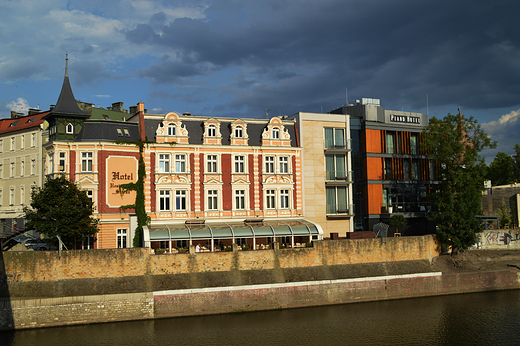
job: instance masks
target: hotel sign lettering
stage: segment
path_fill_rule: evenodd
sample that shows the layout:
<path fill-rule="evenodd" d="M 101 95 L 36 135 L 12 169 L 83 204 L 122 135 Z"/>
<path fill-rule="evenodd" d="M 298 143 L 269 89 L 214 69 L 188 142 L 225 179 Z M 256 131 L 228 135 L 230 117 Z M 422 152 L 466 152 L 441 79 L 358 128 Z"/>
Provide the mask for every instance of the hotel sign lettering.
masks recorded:
<path fill-rule="evenodd" d="M 420 117 L 409 116 L 405 115 L 390 115 L 390 121 L 392 122 L 407 123 L 416 124 L 420 124 Z"/>
<path fill-rule="evenodd" d="M 136 182 L 137 178 L 137 171 L 138 163 L 136 158 L 125 156 L 110 156 L 106 159 L 107 175 L 107 191 L 106 195 L 107 203 L 110 207 L 119 207 L 122 205 L 126 205 L 135 203 L 135 191 L 127 191 L 121 197 L 120 190 L 120 185 L 128 183 Z"/>

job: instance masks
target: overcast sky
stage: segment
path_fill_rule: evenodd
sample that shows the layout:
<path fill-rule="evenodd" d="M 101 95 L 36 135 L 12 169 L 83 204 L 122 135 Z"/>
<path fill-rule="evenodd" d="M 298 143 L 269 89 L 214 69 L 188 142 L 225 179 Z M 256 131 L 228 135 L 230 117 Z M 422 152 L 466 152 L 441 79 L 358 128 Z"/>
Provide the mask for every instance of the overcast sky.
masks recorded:
<path fill-rule="evenodd" d="M 121 100 L 126 108 L 143 100 L 149 113 L 188 112 L 198 115 L 265 118 L 267 108 L 270 115 L 289 115 L 299 111 L 312 112 L 327 112 L 350 101 L 364 97 L 380 98 L 382 106 L 388 109 L 428 113 L 430 117 L 443 117 L 449 112 L 456 114 L 459 107 L 465 116 L 474 116 L 499 145 L 499 150 L 512 155 L 514 144 L 520 143 L 520 28 L 518 17 L 520 5 L 517 1 L 337 0 L 170 1 L 128 0 L 5 0 L 0 3 L 0 10 L 4 15 L 0 24 L 0 117 L 9 117 L 11 111 L 38 107 L 44 111 L 57 101 L 63 79 L 66 51 L 69 55 L 69 74 L 76 99 L 106 107 Z M 494 157 L 496 152 L 484 154 Z"/>

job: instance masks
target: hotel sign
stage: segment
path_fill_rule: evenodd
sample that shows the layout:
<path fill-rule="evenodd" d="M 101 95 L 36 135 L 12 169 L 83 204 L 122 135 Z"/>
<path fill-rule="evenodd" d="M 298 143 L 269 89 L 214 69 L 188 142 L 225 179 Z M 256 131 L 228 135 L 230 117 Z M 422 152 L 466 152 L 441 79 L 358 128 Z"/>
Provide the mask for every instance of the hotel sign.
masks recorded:
<path fill-rule="evenodd" d="M 409 116 L 405 115 L 390 115 L 390 121 L 392 122 L 407 123 L 416 124 L 420 124 L 420 117 Z"/>
<path fill-rule="evenodd" d="M 137 171 L 138 163 L 137 158 L 125 156 L 109 156 L 106 160 L 107 183 L 106 184 L 106 202 L 111 207 L 119 207 L 123 205 L 135 204 L 136 191 L 128 191 L 121 196 L 119 187 L 123 184 L 136 182 L 137 178 Z"/>

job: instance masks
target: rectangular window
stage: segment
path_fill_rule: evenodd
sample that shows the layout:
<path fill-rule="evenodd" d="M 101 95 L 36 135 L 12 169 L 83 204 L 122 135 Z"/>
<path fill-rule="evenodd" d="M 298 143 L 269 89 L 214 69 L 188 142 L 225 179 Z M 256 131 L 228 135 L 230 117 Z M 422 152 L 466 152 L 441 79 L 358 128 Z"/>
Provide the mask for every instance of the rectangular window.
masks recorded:
<path fill-rule="evenodd" d="M 9 205 L 14 205 L 15 199 L 15 192 L 14 187 L 12 187 L 10 188 L 9 201 Z"/>
<path fill-rule="evenodd" d="M 208 155 L 207 158 L 207 172 L 210 173 L 217 173 L 217 155 Z"/>
<path fill-rule="evenodd" d="M 412 163 L 412 179 L 414 180 L 418 180 L 420 179 L 419 174 L 419 161 L 417 160 L 413 160 Z"/>
<path fill-rule="evenodd" d="M 162 211 L 170 211 L 170 191 L 168 190 L 160 190 L 159 193 L 159 210 Z"/>
<path fill-rule="evenodd" d="M 409 180 L 410 178 L 410 163 L 408 159 L 405 159 L 404 162 L 404 180 Z"/>
<path fill-rule="evenodd" d="M 186 155 L 182 154 L 176 154 L 175 157 L 175 172 L 178 173 L 185 173 L 186 171 Z"/>
<path fill-rule="evenodd" d="M 0 179 L 3 179 L 3 166 L 4 165 L 0 164 Z"/>
<path fill-rule="evenodd" d="M 12 162 L 10 164 L 10 177 L 14 177 L 15 171 L 15 164 L 16 163 Z"/>
<path fill-rule="evenodd" d="M 186 209 L 186 191 L 184 190 L 177 190 L 176 193 L 176 210 L 179 211 L 185 211 Z"/>
<path fill-rule="evenodd" d="M 245 172 L 244 163 L 244 156 L 235 156 L 235 173 L 243 173 Z"/>
<path fill-rule="evenodd" d="M 3 140 L 0 140 L 0 153 L 4 152 L 3 151 Z"/>
<path fill-rule="evenodd" d="M 243 130 L 242 126 L 236 126 L 235 129 L 235 137 L 238 138 L 242 138 L 243 136 Z"/>
<path fill-rule="evenodd" d="M 324 129 L 325 133 L 325 147 L 326 149 L 335 148 L 346 148 L 346 143 L 345 138 L 344 129 L 340 128 L 326 128 Z"/>
<path fill-rule="evenodd" d="M 11 137 L 11 146 L 10 150 L 12 151 L 15 150 L 15 137 Z"/>
<path fill-rule="evenodd" d="M 275 190 L 266 190 L 266 208 L 269 209 L 275 209 L 276 207 L 275 201 L 276 197 Z"/>
<path fill-rule="evenodd" d="M 280 174 L 285 174 L 289 173 L 288 166 L 288 157 L 279 157 L 279 162 Z"/>
<path fill-rule="evenodd" d="M 20 189 L 20 204 L 23 205 L 25 201 L 25 191 L 24 186 L 21 186 Z"/>
<path fill-rule="evenodd" d="M 218 210 L 218 190 L 208 190 L 207 203 L 208 201 L 207 210 Z"/>
<path fill-rule="evenodd" d="M 171 136 L 176 136 L 176 127 L 177 126 L 169 124 L 171 125 L 168 126 L 168 135 Z"/>
<path fill-rule="evenodd" d="M 59 155 L 59 171 L 61 172 L 65 172 L 65 161 L 66 153 L 64 152 L 60 152 Z"/>
<path fill-rule="evenodd" d="M 91 152 L 85 152 L 81 153 L 81 162 L 82 172 L 92 172 L 93 168 L 93 153 Z"/>
<path fill-rule="evenodd" d="M 21 162 L 21 169 L 20 176 L 22 176 L 23 177 L 25 173 L 25 162 L 23 159 Z"/>
<path fill-rule="evenodd" d="M 245 190 L 235 190 L 235 209 L 238 210 L 245 210 Z"/>
<path fill-rule="evenodd" d="M 386 158 L 384 162 L 385 166 L 384 168 L 385 178 L 387 180 L 391 180 L 392 178 L 392 159 L 388 158 Z"/>
<path fill-rule="evenodd" d="M 36 171 L 36 161 L 37 160 L 33 159 L 31 161 L 31 175 L 34 175 Z"/>
<path fill-rule="evenodd" d="M 117 229 L 117 248 L 126 248 L 127 246 L 127 230 L 125 229 Z"/>
<path fill-rule="evenodd" d="M 265 172 L 268 173 L 274 173 L 274 157 L 272 156 L 268 156 L 266 157 L 265 158 Z"/>
<path fill-rule="evenodd" d="M 395 149 L 395 138 L 394 133 L 388 133 L 386 134 L 387 144 L 387 153 L 392 153 L 392 154 L 396 152 Z"/>
<path fill-rule="evenodd" d="M 93 190 L 86 190 L 87 197 L 93 202 Z"/>
<path fill-rule="evenodd" d="M 34 133 L 32 134 L 31 135 L 31 147 L 35 147 L 36 145 L 36 134 Z"/>
<path fill-rule="evenodd" d="M 169 154 L 159 154 L 159 173 L 169 173 L 170 169 L 170 158 Z"/>
<path fill-rule="evenodd" d="M 289 190 L 283 189 L 285 190 L 280 190 L 280 209 L 289 209 Z"/>
<path fill-rule="evenodd" d="M 341 154 L 337 155 L 327 154 L 325 155 L 326 161 L 326 179 L 328 180 L 343 179 L 347 179 L 346 168 L 346 156 Z"/>
<path fill-rule="evenodd" d="M 25 145 L 25 135 L 21 135 L 21 147 L 19 148 L 24 149 Z"/>
<path fill-rule="evenodd" d="M 327 214 L 335 214 L 348 213 L 347 198 L 347 192 L 346 187 L 342 186 L 326 186 L 326 210 Z"/>
<path fill-rule="evenodd" d="M 410 140 L 411 148 L 411 153 L 412 155 L 416 155 L 419 154 L 419 146 L 418 135 L 416 134 L 411 134 Z"/>

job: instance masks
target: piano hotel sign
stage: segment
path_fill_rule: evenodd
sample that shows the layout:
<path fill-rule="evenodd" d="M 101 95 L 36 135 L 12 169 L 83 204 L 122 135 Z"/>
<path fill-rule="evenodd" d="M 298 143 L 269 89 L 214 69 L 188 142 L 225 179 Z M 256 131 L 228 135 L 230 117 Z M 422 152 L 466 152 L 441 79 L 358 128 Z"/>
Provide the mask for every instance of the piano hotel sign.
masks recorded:
<path fill-rule="evenodd" d="M 395 115 L 391 114 L 390 117 L 390 121 L 392 122 L 407 123 L 416 124 L 420 124 L 420 117 L 417 117 L 405 115 Z"/>
<path fill-rule="evenodd" d="M 120 185 L 137 181 L 137 176 L 138 162 L 137 158 L 125 156 L 110 156 L 106 159 L 107 185 L 107 195 L 106 193 L 107 204 L 111 207 L 119 207 L 122 205 L 135 204 L 136 191 L 128 191 L 121 197 L 119 189 Z"/>

